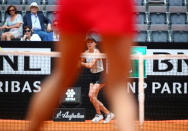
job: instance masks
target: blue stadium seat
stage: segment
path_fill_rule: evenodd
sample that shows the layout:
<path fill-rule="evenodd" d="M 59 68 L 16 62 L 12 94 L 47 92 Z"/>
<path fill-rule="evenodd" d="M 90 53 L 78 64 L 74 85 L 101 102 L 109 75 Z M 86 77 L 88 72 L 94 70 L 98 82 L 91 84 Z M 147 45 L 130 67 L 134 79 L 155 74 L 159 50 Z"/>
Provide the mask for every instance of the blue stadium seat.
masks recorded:
<path fill-rule="evenodd" d="M 170 19 L 170 23 L 173 24 L 184 24 L 188 22 L 187 19 L 187 7 L 185 6 L 180 6 L 182 7 L 178 6 L 171 6 L 170 8 L 169 6 Z"/>
<path fill-rule="evenodd" d="M 151 34 L 151 41 L 154 42 L 168 42 L 168 31 L 152 31 Z"/>
<path fill-rule="evenodd" d="M 135 4 L 139 6 L 141 6 L 145 4 L 145 1 L 144 3 L 145 0 L 135 0 Z"/>
<path fill-rule="evenodd" d="M 149 20 L 146 20 L 146 15 L 147 17 L 146 13 L 146 9 L 145 6 L 136 6 L 137 22 L 137 24 L 143 24 L 148 23 L 147 21 Z"/>
<path fill-rule="evenodd" d="M 46 8 L 47 13 L 47 17 L 52 21 L 55 19 L 53 19 L 54 17 L 55 12 L 56 14 L 55 9 L 58 7 L 56 5 L 47 5 Z"/>
<path fill-rule="evenodd" d="M 167 1 L 166 3 L 166 0 L 147 0 L 147 4 L 152 5 L 166 5 Z"/>
<path fill-rule="evenodd" d="M 148 26 L 145 24 L 137 24 L 137 28 L 136 28 L 137 30 L 137 34 L 135 38 L 135 41 L 138 42 L 146 42 L 147 41 L 148 33 L 147 34 L 148 30 L 147 32 Z"/>
<path fill-rule="evenodd" d="M 136 42 L 146 42 L 147 40 L 147 31 L 142 31 L 138 32 L 138 33 L 135 39 Z"/>
<path fill-rule="evenodd" d="M 54 13 L 52 12 L 47 12 L 47 18 L 51 20 L 52 23 L 54 19 Z"/>
<path fill-rule="evenodd" d="M 186 1 L 182 0 L 168 0 L 168 5 L 171 6 L 182 6 L 186 3 L 183 3 Z"/>
<path fill-rule="evenodd" d="M 187 19 L 186 18 L 186 13 L 171 13 L 170 16 L 170 20 L 171 24 L 185 24 Z"/>
<path fill-rule="evenodd" d="M 172 38 L 173 42 L 188 42 L 188 28 L 187 24 L 181 25 L 183 24 L 175 24 L 177 25 L 173 25 L 171 26 L 172 34 Z"/>
<path fill-rule="evenodd" d="M 146 22 L 146 17 L 145 13 L 139 13 L 137 16 L 137 24 L 145 24 Z"/>
<path fill-rule="evenodd" d="M 38 2 L 36 3 L 40 5 L 41 4 L 41 0 L 26 0 L 26 2 L 29 6 L 32 2 Z"/>
<path fill-rule="evenodd" d="M 188 31 L 174 31 L 172 34 L 173 42 L 188 42 Z"/>
<path fill-rule="evenodd" d="M 151 24 L 165 24 L 166 22 L 166 13 L 150 13 L 150 20 Z"/>
<path fill-rule="evenodd" d="M 55 5 L 56 4 L 56 0 L 47 0 L 47 4 L 50 5 Z"/>
<path fill-rule="evenodd" d="M 166 24 L 167 22 L 167 18 L 166 11 L 167 13 L 166 6 L 149 6 L 149 22 L 152 24 Z"/>
<path fill-rule="evenodd" d="M 150 26 L 150 30 L 151 34 L 150 32 L 150 38 L 151 42 L 168 42 L 169 41 L 168 26 L 167 24 L 154 24 Z"/>
<path fill-rule="evenodd" d="M 22 4 L 22 0 L 7 0 L 7 4 L 10 5 L 18 5 Z"/>

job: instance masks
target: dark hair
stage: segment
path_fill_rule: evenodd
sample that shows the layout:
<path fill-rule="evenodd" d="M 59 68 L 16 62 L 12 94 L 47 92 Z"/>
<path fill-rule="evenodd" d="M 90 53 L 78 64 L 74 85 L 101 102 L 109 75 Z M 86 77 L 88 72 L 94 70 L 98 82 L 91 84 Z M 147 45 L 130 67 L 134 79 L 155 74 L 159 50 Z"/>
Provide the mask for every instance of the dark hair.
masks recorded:
<path fill-rule="evenodd" d="M 24 30 L 26 30 L 28 27 L 31 31 L 31 27 L 29 26 L 24 26 Z"/>
<path fill-rule="evenodd" d="M 23 30 L 25 34 L 25 31 L 28 27 L 31 31 L 31 36 L 32 34 L 32 30 L 30 26 L 24 26 L 24 29 Z"/>
<path fill-rule="evenodd" d="M 6 11 L 6 13 L 10 15 L 10 12 L 9 11 L 11 7 L 13 7 L 15 11 L 15 14 L 17 14 L 17 10 L 16 6 L 12 5 L 8 6 L 8 7 Z"/>

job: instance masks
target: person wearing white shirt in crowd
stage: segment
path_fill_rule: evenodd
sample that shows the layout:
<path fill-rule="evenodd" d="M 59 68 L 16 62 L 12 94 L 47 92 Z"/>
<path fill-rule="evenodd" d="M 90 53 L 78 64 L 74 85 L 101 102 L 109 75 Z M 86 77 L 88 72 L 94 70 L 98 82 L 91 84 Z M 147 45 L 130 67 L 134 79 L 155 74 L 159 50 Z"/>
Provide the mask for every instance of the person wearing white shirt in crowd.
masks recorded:
<path fill-rule="evenodd" d="M 49 38 L 53 38 L 48 36 L 50 35 L 52 30 L 51 26 L 51 22 L 47 17 L 46 18 L 42 12 L 39 12 L 39 7 L 37 3 L 36 2 L 32 2 L 30 6 L 29 6 L 31 13 L 27 13 L 24 17 L 23 19 L 24 23 L 24 26 L 30 26 L 34 34 L 38 34 L 41 37 L 42 41 L 53 41 L 53 40 Z M 45 24 L 47 24 L 47 33 L 45 30 Z"/>
<path fill-rule="evenodd" d="M 21 39 L 21 41 L 41 41 L 41 39 L 38 34 L 33 34 L 31 29 L 30 26 L 25 26 L 24 29 L 24 35 Z"/>

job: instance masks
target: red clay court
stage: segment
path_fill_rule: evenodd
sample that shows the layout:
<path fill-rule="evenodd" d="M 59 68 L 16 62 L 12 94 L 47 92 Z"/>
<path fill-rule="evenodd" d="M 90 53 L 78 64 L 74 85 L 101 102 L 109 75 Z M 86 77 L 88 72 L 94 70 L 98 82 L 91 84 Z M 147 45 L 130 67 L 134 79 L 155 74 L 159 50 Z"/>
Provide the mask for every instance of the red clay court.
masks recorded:
<path fill-rule="evenodd" d="M 114 124 L 115 121 L 111 121 L 111 122 L 107 124 L 103 124 L 102 122 L 96 124 L 91 122 L 90 120 L 86 120 L 85 122 L 60 122 L 46 121 L 44 124 L 44 128 L 41 130 L 44 131 L 117 131 L 117 130 Z M 138 122 L 136 122 L 137 131 L 187 131 L 188 129 L 188 120 L 170 120 L 166 121 L 145 121 L 143 127 L 140 127 Z M 0 131 L 23 131 L 28 124 L 28 122 L 24 120 L 0 120 Z"/>

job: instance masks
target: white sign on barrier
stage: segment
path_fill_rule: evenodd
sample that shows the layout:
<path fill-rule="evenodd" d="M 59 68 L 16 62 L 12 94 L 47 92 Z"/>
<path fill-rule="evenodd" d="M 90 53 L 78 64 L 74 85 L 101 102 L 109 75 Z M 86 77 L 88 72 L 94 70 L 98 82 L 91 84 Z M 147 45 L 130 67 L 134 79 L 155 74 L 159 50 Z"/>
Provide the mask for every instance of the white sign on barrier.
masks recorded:
<path fill-rule="evenodd" d="M 10 55 L 6 56 L 0 55 L 0 74 L 19 74 L 24 75 L 24 74 L 28 75 L 32 74 L 37 75 L 47 75 L 51 74 L 51 57 L 49 56 L 32 56 L 14 55 Z M 7 51 L 28 51 L 29 54 L 29 51 L 36 52 L 49 52 L 52 50 L 49 48 L 2 48 L 2 50 Z"/>
<path fill-rule="evenodd" d="M 147 67 L 146 65 L 147 70 L 146 75 L 155 75 L 172 76 L 188 76 L 188 59 L 164 59 L 163 58 L 155 60 L 151 59 L 147 60 L 146 63 Z M 172 55 L 181 54 L 188 54 L 188 50 L 180 49 L 148 49 L 147 52 L 148 55 L 159 54 L 174 54 Z"/>

